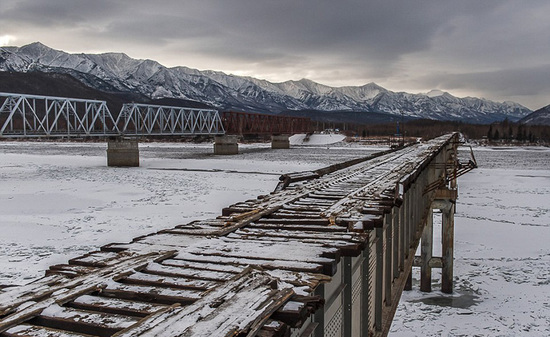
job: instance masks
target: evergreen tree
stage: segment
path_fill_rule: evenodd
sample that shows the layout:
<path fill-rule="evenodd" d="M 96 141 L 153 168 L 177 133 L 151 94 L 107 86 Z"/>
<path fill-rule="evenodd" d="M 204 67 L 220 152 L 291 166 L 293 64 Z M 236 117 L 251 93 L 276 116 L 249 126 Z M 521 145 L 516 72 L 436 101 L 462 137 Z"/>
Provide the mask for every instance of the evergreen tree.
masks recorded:
<path fill-rule="evenodd" d="M 517 141 L 522 142 L 524 139 L 524 133 L 525 131 L 522 124 L 519 124 L 516 135 L 516 137 L 515 137 Z"/>

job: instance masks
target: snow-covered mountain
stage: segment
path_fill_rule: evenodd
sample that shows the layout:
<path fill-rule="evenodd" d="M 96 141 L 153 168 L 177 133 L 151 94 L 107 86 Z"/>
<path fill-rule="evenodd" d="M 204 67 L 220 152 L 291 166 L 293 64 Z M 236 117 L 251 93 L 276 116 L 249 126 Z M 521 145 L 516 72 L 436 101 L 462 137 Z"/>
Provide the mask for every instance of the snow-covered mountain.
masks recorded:
<path fill-rule="evenodd" d="M 535 111 L 531 114 L 527 116 L 520 120 L 520 123 L 524 124 L 535 125 L 550 125 L 550 105 L 548 105 L 544 107 Z"/>
<path fill-rule="evenodd" d="M 56 72 L 70 74 L 85 84 L 99 90 L 110 91 L 136 92 L 152 98 L 171 97 L 197 101 L 223 109 L 233 109 L 276 113 L 292 110 L 342 111 L 364 112 L 367 119 L 369 112 L 380 112 L 394 115 L 442 120 L 456 120 L 486 123 L 506 119 L 516 121 L 532 112 L 525 107 L 513 102 L 500 103 L 473 97 L 459 98 L 442 91 L 435 90 L 425 94 L 413 94 L 402 92 L 393 92 L 373 83 L 360 86 L 332 87 L 320 84 L 307 79 L 274 83 L 249 77 L 236 76 L 214 71 L 201 71 L 184 67 L 167 68 L 155 61 L 133 59 L 122 53 L 88 54 L 72 54 L 52 49 L 40 43 L 35 43 L 20 47 L 0 47 L 0 71 L 25 72 Z"/>

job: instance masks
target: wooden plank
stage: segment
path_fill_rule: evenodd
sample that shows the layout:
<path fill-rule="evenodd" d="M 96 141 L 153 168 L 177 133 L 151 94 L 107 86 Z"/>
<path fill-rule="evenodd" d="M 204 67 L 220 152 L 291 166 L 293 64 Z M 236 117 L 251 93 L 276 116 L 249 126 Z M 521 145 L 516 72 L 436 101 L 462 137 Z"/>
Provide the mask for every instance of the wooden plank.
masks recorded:
<path fill-rule="evenodd" d="M 310 216 L 313 217 L 320 217 L 319 212 L 311 211 L 299 211 L 288 209 L 281 209 L 277 211 L 273 213 L 272 213 L 271 217 L 275 217 L 279 215 L 284 216 L 288 216 L 292 217 L 293 216 L 302 217 L 306 218 Z"/>
<path fill-rule="evenodd" d="M 315 212 L 319 213 L 325 210 L 325 207 L 311 206 L 302 205 L 288 204 L 284 204 L 282 208 L 286 210 L 302 211 Z"/>
<path fill-rule="evenodd" d="M 162 305 L 136 301 L 132 301 L 120 299 L 97 296 L 83 295 L 68 303 L 67 306 L 74 308 L 99 312 L 117 314 L 130 316 L 143 317 L 167 308 L 167 305 Z"/>
<path fill-rule="evenodd" d="M 284 226 L 281 229 L 275 230 L 266 230 L 251 228 L 244 228 L 237 231 L 234 233 L 239 235 L 254 234 L 261 236 L 267 236 L 297 239 L 320 239 L 329 242 L 333 240 L 350 242 L 351 243 L 365 243 L 369 236 L 361 233 L 345 232 L 306 232 L 286 230 Z"/>
<path fill-rule="evenodd" d="M 58 265 L 50 266 L 48 270 L 46 271 L 46 275 L 53 275 L 58 274 L 63 275 L 69 277 L 75 277 L 95 272 L 99 269 L 96 267 L 89 267 L 76 265 L 64 264 L 60 264 Z"/>
<path fill-rule="evenodd" d="M 228 265 L 224 264 L 218 259 L 211 259 L 212 263 L 208 263 L 208 260 L 200 261 L 187 261 L 180 259 L 171 259 L 163 261 L 162 265 L 167 266 L 179 267 L 186 269 L 189 276 L 189 278 L 217 281 L 226 281 L 243 270 L 245 268 L 235 265 Z"/>
<path fill-rule="evenodd" d="M 117 265 L 106 267 L 93 274 L 88 274 L 70 279 L 53 276 L 46 277 L 35 284 L 36 289 L 30 291 L 32 284 L 28 287 L 20 287 L 8 290 L 0 295 L 0 303 L 2 303 L 0 310 L 8 314 L 4 317 L 0 317 L 0 333 L 15 325 L 23 322 L 31 318 L 40 314 L 46 308 L 54 304 L 62 304 L 68 302 L 81 295 L 88 294 L 101 289 L 114 279 L 122 275 L 134 272 L 135 269 L 139 269 L 151 262 L 171 256 L 173 252 L 160 254 L 127 255 L 119 261 Z M 48 283 L 56 281 L 48 286 Z"/>
<path fill-rule="evenodd" d="M 285 305 L 281 307 L 271 316 L 273 319 L 281 321 L 285 323 L 294 328 L 298 327 L 309 315 L 308 309 L 306 304 L 301 302 L 291 301 L 287 301 Z"/>
<path fill-rule="evenodd" d="M 54 304 L 45 309 L 40 315 L 29 321 L 31 324 L 43 326 L 56 329 L 60 329 L 80 333 L 108 337 L 121 330 L 136 324 L 139 318 L 113 314 L 107 314 L 58 306 Z"/>
<path fill-rule="evenodd" d="M 251 269 L 247 269 L 246 271 L 221 287 L 215 289 L 207 294 L 200 300 L 188 306 L 176 308 L 166 312 L 150 316 L 139 325 L 121 332 L 115 336 L 120 337 L 147 336 L 192 336 L 197 337 L 249 335 L 253 336 L 264 324 L 268 320 L 272 313 L 288 300 L 293 294 L 292 289 L 274 289 L 276 282 L 263 272 Z"/>
<path fill-rule="evenodd" d="M 331 281 L 331 277 L 323 274 L 309 273 L 304 273 L 282 270 L 266 270 L 265 273 L 270 275 L 278 279 L 283 282 L 288 283 L 296 287 L 302 289 L 293 289 L 296 291 L 304 290 L 302 295 L 310 294 L 320 283 L 327 283 Z"/>
<path fill-rule="evenodd" d="M 133 300 L 152 303 L 173 305 L 177 303 L 182 304 L 189 304 L 201 298 L 202 291 L 151 286 L 127 284 L 116 282 L 110 282 L 107 286 L 101 290 L 100 294 L 104 296 L 120 298 L 121 299 Z"/>
<path fill-rule="evenodd" d="M 253 240 L 260 240 L 266 242 L 272 241 L 273 242 L 296 242 L 297 245 L 304 244 L 319 244 L 328 247 L 337 249 L 339 253 L 338 255 L 351 256 L 358 256 L 364 248 L 367 242 L 357 242 L 334 239 L 314 238 L 297 239 L 287 236 L 271 235 L 268 231 L 265 235 L 250 233 L 236 233 L 231 237 Z M 332 259 L 336 259 L 336 256 L 331 254 Z"/>
<path fill-rule="evenodd" d="M 258 266 L 269 270 L 276 269 L 309 272 L 319 273 L 334 269 L 336 262 L 331 259 L 326 259 L 318 263 L 302 261 L 275 260 L 255 258 L 249 258 L 229 256 L 214 254 L 210 255 L 206 254 L 201 255 L 181 253 L 178 257 L 165 262 L 165 264 L 182 266 L 186 266 L 191 262 L 206 262 L 215 261 L 219 263 L 230 265 L 241 265 L 243 270 L 247 266 Z"/>
<path fill-rule="evenodd" d="M 97 252 L 92 252 L 76 258 L 69 260 L 69 264 L 88 267 L 104 267 L 111 264 L 115 263 L 121 256 L 114 252 L 95 251 Z"/>
<path fill-rule="evenodd" d="M 280 321 L 269 319 L 265 324 L 258 332 L 256 336 L 259 337 L 283 337 L 290 336 L 291 332 L 291 328 L 286 324 Z M 307 336 L 309 335 L 304 335 Z"/>
<path fill-rule="evenodd" d="M 277 223 L 261 223 L 255 222 L 245 227 L 247 228 L 268 229 L 275 229 L 273 230 L 281 229 L 292 230 L 306 232 L 339 232 L 344 233 L 348 231 L 345 227 L 337 226 L 306 225 L 302 224 L 301 225 L 289 224 L 285 224 L 282 226 Z"/>
<path fill-rule="evenodd" d="M 225 224 L 225 220 L 219 219 L 218 218 L 214 219 L 200 220 L 192 221 L 191 223 L 185 224 L 181 224 L 174 227 L 176 228 L 186 228 L 195 227 L 201 229 L 205 227 L 223 227 Z"/>
<path fill-rule="evenodd" d="M 323 225 L 328 226 L 330 223 L 329 219 L 325 218 L 318 217 L 318 218 L 280 218 L 262 218 L 254 223 L 279 224 L 283 225 L 288 224 L 296 224 L 319 225 Z"/>
<path fill-rule="evenodd" d="M 79 333 L 61 330 L 27 324 L 22 324 L 9 329 L 3 333 L 0 333 L 0 336 L 5 337 L 94 337 L 91 335 L 83 334 Z"/>
<path fill-rule="evenodd" d="M 169 276 L 165 276 L 140 272 L 136 272 L 120 280 L 126 284 L 130 284 L 159 286 L 164 286 L 174 288 L 184 289 L 201 290 L 201 291 L 208 290 L 220 284 L 217 282 L 202 280 L 191 279 L 182 277 Z"/>
<path fill-rule="evenodd" d="M 229 280 L 235 275 L 230 273 L 225 273 L 213 271 L 207 271 L 199 269 L 191 269 L 184 266 L 162 264 L 156 263 L 151 263 L 145 267 L 142 271 L 152 274 L 169 276 L 184 277 L 192 279 L 197 279 L 205 281 L 216 281 L 223 282 Z"/>

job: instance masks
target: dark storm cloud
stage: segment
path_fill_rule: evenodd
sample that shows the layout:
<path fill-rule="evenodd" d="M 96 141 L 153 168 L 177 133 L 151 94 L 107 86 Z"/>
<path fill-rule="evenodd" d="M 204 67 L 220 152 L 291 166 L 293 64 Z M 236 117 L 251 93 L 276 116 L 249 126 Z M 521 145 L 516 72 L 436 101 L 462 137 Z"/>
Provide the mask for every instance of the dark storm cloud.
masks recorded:
<path fill-rule="evenodd" d="M 478 95 L 499 99 L 507 94 L 527 98 L 531 91 L 540 98 L 548 86 L 543 74 L 547 74 L 550 54 L 550 24 L 546 17 L 550 4 L 547 0 L 469 0 L 453 1 L 419 0 L 415 1 L 377 0 L 196 0 L 118 1 L 96 0 L 4 0 L 0 14 L 3 29 L 0 33 L 20 38 L 19 45 L 39 40 L 55 48 L 76 51 L 117 51 L 167 64 L 244 73 L 277 81 L 307 77 L 331 85 L 356 85 L 374 81 L 393 90 L 428 90 L 434 87 L 445 90 L 465 87 L 480 91 Z M 521 87 L 511 86 L 504 88 L 502 82 L 511 78 L 521 79 Z"/>
<path fill-rule="evenodd" d="M 447 75 L 444 79 L 438 78 L 432 79 L 433 84 L 451 89 L 462 89 L 477 90 L 483 92 L 490 92 L 495 95 L 502 97 L 537 95 L 539 94 L 547 96 L 548 102 L 550 102 L 550 64 L 540 66 L 518 69 L 511 69 L 487 72 L 482 72 L 470 73 Z"/>
<path fill-rule="evenodd" d="M 23 23 L 27 25 L 34 25 L 41 26 L 46 28 L 50 27 L 61 26 L 70 27 L 76 23 L 81 24 L 97 22 L 101 22 L 105 16 L 110 16 L 121 11 L 121 5 L 114 1 L 102 0 L 74 0 L 70 1 L 62 0 L 41 0 L 23 1 L 4 0 L 2 5 L 3 9 L 0 13 L 0 18 L 5 22 L 11 22 L 15 24 Z"/>

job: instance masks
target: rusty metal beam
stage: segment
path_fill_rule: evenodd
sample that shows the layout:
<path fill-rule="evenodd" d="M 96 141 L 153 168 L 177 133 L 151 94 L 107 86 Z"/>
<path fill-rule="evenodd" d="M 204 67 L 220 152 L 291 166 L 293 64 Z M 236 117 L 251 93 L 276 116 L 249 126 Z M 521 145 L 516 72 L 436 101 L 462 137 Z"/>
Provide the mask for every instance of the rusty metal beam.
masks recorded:
<path fill-rule="evenodd" d="M 222 121 L 227 134 L 246 135 L 255 135 L 253 134 L 264 135 L 290 134 L 303 133 L 307 133 L 311 131 L 311 119 L 309 118 L 253 113 L 230 111 L 221 112 Z"/>

